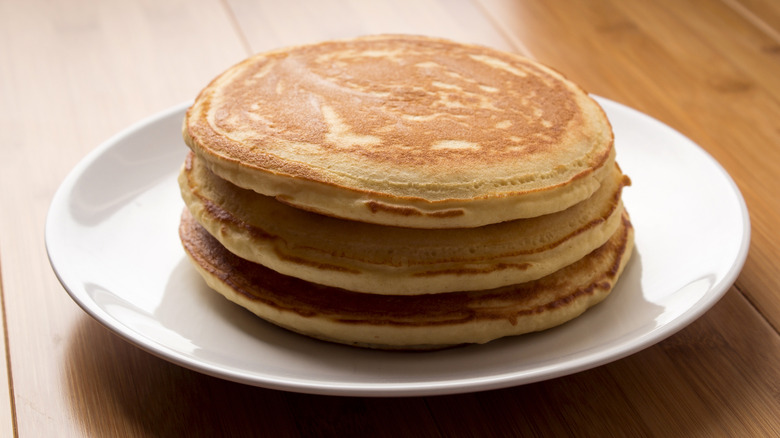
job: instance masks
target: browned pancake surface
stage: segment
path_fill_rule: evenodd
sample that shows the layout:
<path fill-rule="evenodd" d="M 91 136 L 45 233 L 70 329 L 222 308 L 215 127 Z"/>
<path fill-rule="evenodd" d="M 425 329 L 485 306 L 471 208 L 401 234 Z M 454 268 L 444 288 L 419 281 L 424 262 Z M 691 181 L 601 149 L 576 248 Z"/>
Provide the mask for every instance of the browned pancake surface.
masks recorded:
<path fill-rule="evenodd" d="M 251 132 L 260 144 L 263 138 L 283 139 L 290 142 L 317 144 L 324 152 L 349 152 L 371 161 L 400 165 L 451 166 L 454 161 L 480 165 L 547 154 L 560 143 L 569 123 L 581 123 L 580 108 L 567 87 L 547 70 L 523 59 L 433 40 L 397 39 L 370 39 L 305 46 L 290 52 L 275 52 L 248 64 L 220 90 L 220 111 L 215 120 L 216 127 L 226 132 Z M 332 135 L 331 119 L 336 119 L 355 136 L 353 143 Z M 260 166 L 267 164 L 263 155 L 245 155 L 241 159 Z M 302 177 L 318 178 L 306 169 L 290 168 L 291 173 L 303 172 Z"/>

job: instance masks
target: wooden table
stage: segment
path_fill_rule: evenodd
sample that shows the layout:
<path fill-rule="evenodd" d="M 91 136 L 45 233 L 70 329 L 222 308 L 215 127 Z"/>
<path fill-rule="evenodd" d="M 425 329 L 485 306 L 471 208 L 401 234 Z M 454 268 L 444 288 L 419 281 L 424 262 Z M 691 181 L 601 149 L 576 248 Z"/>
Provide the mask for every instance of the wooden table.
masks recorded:
<path fill-rule="evenodd" d="M 780 4 L 771 0 L 600 0 L 588 1 L 437 0 L 303 1 L 198 0 L 45 2 L 4 0 L 0 2 L 0 246 L 5 361 L 0 364 L 7 377 L 0 386 L 0 436 L 300 436 L 305 435 L 456 436 L 779 436 L 780 428 L 780 194 Z M 663 342 L 616 362 L 574 375 L 523 386 L 469 394 L 408 398 L 357 398 L 307 395 L 246 386 L 203 375 L 166 362 L 127 343 L 88 316 L 67 295 L 50 268 L 44 245 L 43 224 L 53 193 L 71 168 L 102 141 L 136 120 L 192 98 L 216 73 L 252 53 L 295 43 L 386 32 L 429 34 L 516 51 L 555 67 L 593 93 L 626 104 L 663 121 L 703 147 L 726 168 L 744 194 L 752 219 L 752 241 L 748 259 L 733 288 L 704 316 Z"/>

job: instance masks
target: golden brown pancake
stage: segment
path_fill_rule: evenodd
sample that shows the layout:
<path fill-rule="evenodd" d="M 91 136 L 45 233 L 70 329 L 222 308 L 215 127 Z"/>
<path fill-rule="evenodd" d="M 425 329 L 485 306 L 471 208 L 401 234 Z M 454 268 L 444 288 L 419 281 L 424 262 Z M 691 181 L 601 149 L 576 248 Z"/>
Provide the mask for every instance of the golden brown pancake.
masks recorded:
<path fill-rule="evenodd" d="M 184 120 L 183 135 L 188 145 L 220 177 L 293 206 L 326 215 L 378 224 L 422 228 L 472 227 L 561 211 L 589 197 L 611 173 L 614 156 L 612 130 L 603 111 L 583 90 L 553 70 L 521 56 L 484 47 L 425 37 L 391 35 L 358 38 L 287 48 L 258 54 L 232 67 L 209 84 L 196 99 Z"/>
<path fill-rule="evenodd" d="M 190 153 L 179 176 L 182 197 L 195 219 L 233 253 L 282 273 L 316 283 L 360 292 L 396 295 L 424 294 L 493 288 L 537 279 L 576 261 L 604 243 L 618 228 L 622 211 L 621 193 L 628 180 L 614 163 L 600 188 L 590 198 L 563 211 L 539 217 L 511 221 L 475 228 L 425 230 L 383 226 L 327 217 L 288 206 L 271 198 L 236 186 L 210 172 L 200 159 Z"/>
<path fill-rule="evenodd" d="M 180 234 L 185 250 L 209 286 L 232 301 L 248 309 L 269 322 L 312 337 L 345 344 L 387 349 L 430 349 L 466 343 L 483 343 L 502 337 L 543 330 L 571 320 L 602 300 L 609 294 L 631 255 L 633 244 L 633 230 L 625 212 L 619 228 L 605 244 L 575 263 L 535 281 L 488 290 L 412 296 L 393 296 L 357 293 L 311 283 L 279 273 L 236 256 L 227 250 L 191 217 L 186 209 L 181 217 Z"/>

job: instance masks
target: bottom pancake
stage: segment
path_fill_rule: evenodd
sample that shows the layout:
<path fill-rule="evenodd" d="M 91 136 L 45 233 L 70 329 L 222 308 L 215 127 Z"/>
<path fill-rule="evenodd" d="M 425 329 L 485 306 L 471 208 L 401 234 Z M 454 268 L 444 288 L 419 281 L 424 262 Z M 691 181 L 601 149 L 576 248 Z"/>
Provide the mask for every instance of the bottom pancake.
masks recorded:
<path fill-rule="evenodd" d="M 535 281 L 488 290 L 405 296 L 366 294 L 315 284 L 279 273 L 236 256 L 227 250 L 185 211 L 182 215 L 179 232 L 185 250 L 209 286 L 230 300 L 246 308 L 271 323 L 314 338 L 356 346 L 384 349 L 427 350 L 468 343 L 483 343 L 503 337 L 543 330 L 562 324 L 576 317 L 608 296 L 631 255 L 633 248 L 633 229 L 625 212 L 619 228 L 605 244 L 575 263 Z"/>

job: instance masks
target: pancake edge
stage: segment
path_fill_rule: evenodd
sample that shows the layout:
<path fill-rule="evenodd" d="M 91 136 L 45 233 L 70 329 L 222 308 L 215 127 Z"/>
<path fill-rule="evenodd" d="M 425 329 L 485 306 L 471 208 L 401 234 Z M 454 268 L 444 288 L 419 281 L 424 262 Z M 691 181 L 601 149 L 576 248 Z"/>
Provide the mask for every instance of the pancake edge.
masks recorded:
<path fill-rule="evenodd" d="M 187 172 L 193 156 L 189 155 L 181 169 L 178 180 L 182 197 L 193 218 L 226 248 L 240 257 L 265 266 L 282 274 L 294 276 L 312 282 L 359 292 L 386 295 L 414 295 L 494 288 L 534 280 L 571 264 L 606 242 L 619 226 L 624 207 L 620 198 L 623 187 L 629 184 L 627 178 L 615 163 L 613 172 L 620 173 L 621 182 L 612 196 L 608 211 L 598 211 L 596 216 L 562 240 L 553 242 L 548 247 L 539 250 L 540 254 L 526 254 L 493 256 L 487 261 L 465 263 L 459 268 L 448 262 L 431 263 L 425 270 L 420 267 L 402 267 L 398 269 L 335 257 L 304 258 L 287 248 L 289 243 L 282 237 L 271 234 L 244 221 L 231 212 L 207 199 L 194 188 Z M 246 243 L 246 233 L 259 242 Z M 540 257 L 541 253 L 560 257 Z"/>
<path fill-rule="evenodd" d="M 603 301 L 611 293 L 632 255 L 634 247 L 634 232 L 628 214 L 624 212 L 622 216 L 621 227 L 604 246 L 613 244 L 618 248 L 609 268 L 599 273 L 586 284 L 581 284 L 568 295 L 553 302 L 543 303 L 535 309 L 516 316 L 511 321 L 506 318 L 487 318 L 481 321 L 471 320 L 461 324 L 433 324 L 428 326 L 396 324 L 367 324 L 356 321 L 347 323 L 329 318 L 304 315 L 294 309 L 281 309 L 269 306 L 259 300 L 229 286 L 219 279 L 213 266 L 201 266 L 202 262 L 182 238 L 185 250 L 193 265 L 209 287 L 229 300 L 270 323 L 315 339 L 358 347 L 386 350 L 433 350 L 466 344 L 482 344 L 501 338 L 546 330 L 563 324 L 580 316 L 588 309 Z M 543 321 L 533 318 L 536 313 L 546 311 L 550 317 Z"/>

